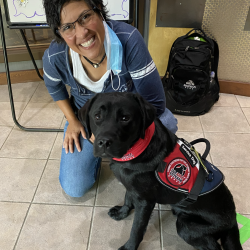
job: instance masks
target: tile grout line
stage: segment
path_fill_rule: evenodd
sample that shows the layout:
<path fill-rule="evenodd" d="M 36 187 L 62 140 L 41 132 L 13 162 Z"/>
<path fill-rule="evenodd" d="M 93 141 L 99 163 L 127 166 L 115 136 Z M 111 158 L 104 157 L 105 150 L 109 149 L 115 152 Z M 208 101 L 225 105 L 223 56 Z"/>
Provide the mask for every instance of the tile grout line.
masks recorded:
<path fill-rule="evenodd" d="M 23 228 L 26 222 L 29 212 L 37 191 L 40 184 L 41 180 L 43 176 L 49 160 L 49 158 L 51 154 L 52 149 L 55 143 L 57 137 L 56 135 L 54 142 L 51 147 L 50 152 L 46 160 L 46 162 L 44 166 L 44 168 L 42 172 L 39 180 L 37 185 L 33 196 L 31 201 L 30 202 L 30 203 L 25 216 L 21 227 L 18 235 L 14 245 L 13 250 L 15 250 L 16 247 L 21 234 Z M 58 132 L 57 133 L 58 135 Z"/>
<path fill-rule="evenodd" d="M 0 148 L 0 152 L 1 150 L 9 137 L 10 137 L 11 132 L 14 130 L 14 126 L 13 125 L 8 135 L 4 141 L 1 147 Z M 8 158 L 7 156 L 6 158 Z"/>
<path fill-rule="evenodd" d="M 95 211 L 96 206 L 95 206 L 96 204 L 97 196 L 99 189 L 99 185 L 101 174 L 102 168 L 100 165 L 100 170 L 98 174 L 98 178 L 96 190 L 95 197 L 94 201 L 92 214 L 91 219 L 89 233 L 88 239 L 87 246 L 86 250 L 89 250 L 90 244 L 91 235 L 93 226 L 93 223 Z"/>
<path fill-rule="evenodd" d="M 43 175 L 45 171 L 48 161 L 48 159 L 47 159 L 43 170 L 41 176 L 39 180 L 36 188 L 32 199 L 29 203 L 29 207 L 28 208 L 25 216 L 21 227 L 18 235 L 14 245 L 13 250 L 15 250 L 16 247 L 21 234 L 23 228 L 26 222 L 31 206 L 33 203 L 34 198 L 40 183 Z"/>
<path fill-rule="evenodd" d="M 27 102 L 24 108 L 17 119 L 17 116 L 16 119 L 19 123 L 19 120 L 23 114 L 24 112 L 31 100 L 38 88 L 40 84 L 40 80 L 38 84 L 37 85 L 37 86 L 34 91 L 30 98 Z M 13 95 L 13 97 L 13 102 L 15 106 L 14 97 Z M 14 128 L 17 127 L 16 123 L 15 125 L 14 123 Z M 19 128 L 22 132 L 23 130 Z"/>
<path fill-rule="evenodd" d="M 160 206 L 158 212 L 159 217 L 159 221 L 160 231 L 160 244 L 161 250 L 163 250 L 163 239 L 162 224 L 162 216 Z"/>
<path fill-rule="evenodd" d="M 246 107 L 242 107 L 237 97 L 235 96 L 237 95 L 234 95 L 236 100 L 237 100 L 237 101 L 242 112 L 245 117 L 247 122 L 249 125 L 250 127 L 250 122 L 247 118 L 242 108 L 248 108 Z"/>

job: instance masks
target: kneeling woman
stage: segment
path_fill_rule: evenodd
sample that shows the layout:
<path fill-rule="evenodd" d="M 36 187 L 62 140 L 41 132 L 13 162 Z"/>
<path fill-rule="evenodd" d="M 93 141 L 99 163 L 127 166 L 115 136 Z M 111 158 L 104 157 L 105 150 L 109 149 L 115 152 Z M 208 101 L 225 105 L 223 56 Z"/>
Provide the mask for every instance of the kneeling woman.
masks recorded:
<path fill-rule="evenodd" d="M 142 37 L 136 28 L 123 22 L 108 20 L 108 14 L 102 0 L 44 0 L 44 6 L 48 23 L 52 29 L 56 37 L 45 52 L 43 58 L 44 81 L 49 92 L 64 114 L 67 120 L 64 130 L 63 148 L 61 158 L 59 179 L 64 192 L 71 197 L 81 197 L 92 187 L 95 182 L 101 159 L 93 157 L 93 146 L 86 138 L 85 129 L 78 119 L 76 110 L 83 106 L 88 99 L 101 92 L 131 92 L 138 93 L 145 99 L 155 106 L 159 118 L 168 129 L 175 133 L 177 129 L 177 121 L 169 110 L 165 108 L 165 96 L 160 77 Z M 70 86 L 70 99 L 65 85 Z"/>

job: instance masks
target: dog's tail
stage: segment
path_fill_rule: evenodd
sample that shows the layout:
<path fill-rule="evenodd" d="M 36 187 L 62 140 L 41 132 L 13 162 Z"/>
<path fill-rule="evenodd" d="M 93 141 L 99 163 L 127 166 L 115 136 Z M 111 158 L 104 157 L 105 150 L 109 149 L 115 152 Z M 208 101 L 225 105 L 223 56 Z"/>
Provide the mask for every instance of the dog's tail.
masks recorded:
<path fill-rule="evenodd" d="M 243 250 L 242 245 L 241 247 L 240 241 L 238 225 L 236 223 L 232 228 L 224 232 L 223 236 L 221 238 L 221 243 L 224 250 Z"/>

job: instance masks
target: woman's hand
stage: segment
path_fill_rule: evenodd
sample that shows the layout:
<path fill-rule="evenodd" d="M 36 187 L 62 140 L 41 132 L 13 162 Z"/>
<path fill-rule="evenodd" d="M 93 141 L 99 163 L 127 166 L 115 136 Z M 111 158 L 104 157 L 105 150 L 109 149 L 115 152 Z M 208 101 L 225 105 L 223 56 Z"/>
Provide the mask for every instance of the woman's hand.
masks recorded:
<path fill-rule="evenodd" d="M 80 134 L 82 135 L 85 140 L 86 138 L 86 134 L 85 130 L 80 121 L 76 119 L 76 120 L 70 122 L 68 126 L 66 131 L 64 140 L 63 145 L 64 150 L 65 148 L 66 155 L 70 150 L 70 154 L 74 152 L 74 143 L 79 153 L 81 151 L 81 147 L 79 138 Z"/>
<path fill-rule="evenodd" d="M 66 153 L 67 154 L 70 150 L 70 154 L 74 152 L 74 142 L 79 153 L 81 151 L 81 147 L 79 137 L 80 136 L 82 135 L 85 140 L 86 138 L 86 133 L 84 128 L 78 119 L 75 121 L 68 124 L 70 125 L 68 125 L 63 144 L 63 148 L 65 149 Z M 94 143 L 95 138 L 93 134 L 89 140 L 93 143 Z"/>
<path fill-rule="evenodd" d="M 63 148 L 65 148 L 66 155 L 70 150 L 70 154 L 74 152 L 74 142 L 79 153 L 81 151 L 81 147 L 79 138 L 80 134 L 82 135 L 85 140 L 86 138 L 86 133 L 84 128 L 80 121 L 78 120 L 73 111 L 70 103 L 69 99 L 64 99 L 66 100 L 61 100 L 57 101 L 57 103 L 59 107 L 62 111 L 67 119 L 69 123 L 69 124 L 66 131 L 64 140 L 63 144 Z M 93 144 L 95 137 L 94 139 L 94 135 L 92 135 L 90 139 L 90 140 Z"/>

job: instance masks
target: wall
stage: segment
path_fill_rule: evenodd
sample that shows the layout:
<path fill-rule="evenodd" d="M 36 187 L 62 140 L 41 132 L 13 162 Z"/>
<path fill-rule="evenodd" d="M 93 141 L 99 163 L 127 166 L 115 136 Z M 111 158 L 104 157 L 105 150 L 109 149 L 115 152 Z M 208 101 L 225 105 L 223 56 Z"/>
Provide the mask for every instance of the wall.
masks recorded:
<path fill-rule="evenodd" d="M 250 0 L 207 0 L 204 13 L 202 27 L 208 36 L 214 39 L 218 42 L 220 51 L 220 57 L 218 73 L 219 79 L 241 82 L 250 83 L 250 31 L 243 31 L 249 10 L 250 4 Z M 183 28 L 155 28 L 157 7 L 157 0 L 151 0 L 149 30 L 148 48 L 156 64 L 158 70 L 161 76 L 165 75 L 169 54 L 170 48 L 177 37 L 184 35 L 191 29 Z"/>

